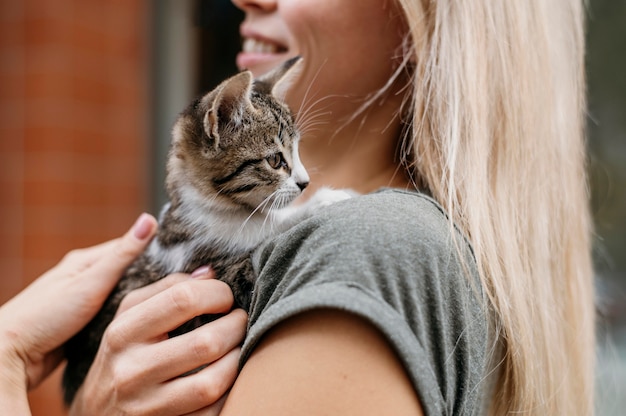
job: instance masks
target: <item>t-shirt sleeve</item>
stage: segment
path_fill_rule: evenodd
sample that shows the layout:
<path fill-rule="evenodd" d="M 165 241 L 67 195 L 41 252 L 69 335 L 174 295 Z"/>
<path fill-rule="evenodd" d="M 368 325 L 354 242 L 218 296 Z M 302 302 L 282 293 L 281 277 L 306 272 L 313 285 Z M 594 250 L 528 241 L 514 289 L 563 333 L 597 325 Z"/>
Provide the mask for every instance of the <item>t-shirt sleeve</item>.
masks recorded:
<path fill-rule="evenodd" d="M 333 308 L 358 315 L 376 327 L 386 338 L 403 364 L 419 397 L 426 415 L 479 414 L 481 407 L 487 357 L 488 315 L 478 281 L 475 261 L 467 240 L 451 225 L 441 207 L 425 195 L 409 192 L 386 190 L 333 204 L 258 248 L 253 255 L 253 262 L 258 275 L 249 316 L 249 331 L 244 343 L 241 361 L 243 365 L 265 333 L 285 319 L 306 311 L 323 308 Z"/>

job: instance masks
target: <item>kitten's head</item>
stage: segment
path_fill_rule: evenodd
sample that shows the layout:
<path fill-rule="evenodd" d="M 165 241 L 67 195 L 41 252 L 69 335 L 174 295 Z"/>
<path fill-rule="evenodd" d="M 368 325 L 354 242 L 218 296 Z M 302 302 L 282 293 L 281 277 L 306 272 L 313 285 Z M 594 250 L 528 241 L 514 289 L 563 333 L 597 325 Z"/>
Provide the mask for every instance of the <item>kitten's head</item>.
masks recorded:
<path fill-rule="evenodd" d="M 197 198 L 228 209 L 233 208 L 264 212 L 287 205 L 300 194 L 308 184 L 309 177 L 299 158 L 298 149 L 299 136 L 291 113 L 283 101 L 286 91 L 297 76 L 300 58 L 294 58 L 261 79 L 253 80 L 251 72 L 245 71 L 223 82 L 215 89 L 193 103 L 181 114 L 173 130 L 173 141 L 168 164 L 167 189 L 173 199 L 177 197 L 187 200 Z"/>

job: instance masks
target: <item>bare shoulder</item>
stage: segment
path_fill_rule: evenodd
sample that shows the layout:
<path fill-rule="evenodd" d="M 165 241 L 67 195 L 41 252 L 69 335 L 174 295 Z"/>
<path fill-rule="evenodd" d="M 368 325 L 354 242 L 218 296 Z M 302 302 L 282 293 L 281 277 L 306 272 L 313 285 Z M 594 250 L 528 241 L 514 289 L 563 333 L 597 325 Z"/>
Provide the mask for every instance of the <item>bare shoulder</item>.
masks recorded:
<path fill-rule="evenodd" d="M 421 405 L 403 366 L 384 336 L 372 325 L 358 316 L 332 309 L 318 309 L 289 318 L 268 332 L 247 361 L 232 390 L 221 415 L 271 414 L 276 416 L 297 414 L 318 415 L 336 414 L 347 415 L 375 415 L 386 414 L 423 415 Z"/>

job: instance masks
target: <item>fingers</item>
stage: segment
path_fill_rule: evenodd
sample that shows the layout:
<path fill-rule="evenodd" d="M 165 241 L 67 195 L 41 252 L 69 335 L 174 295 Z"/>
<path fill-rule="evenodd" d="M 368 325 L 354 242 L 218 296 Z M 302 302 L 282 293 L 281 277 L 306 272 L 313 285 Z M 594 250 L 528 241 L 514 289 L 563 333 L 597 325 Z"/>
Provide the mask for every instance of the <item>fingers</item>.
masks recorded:
<path fill-rule="evenodd" d="M 156 220 L 151 215 L 143 213 L 139 216 L 134 224 L 128 232 L 122 237 L 104 242 L 90 247 L 85 248 L 75 249 L 67 253 L 57 267 L 67 268 L 71 271 L 81 271 L 80 269 L 88 268 L 99 261 L 104 256 L 116 256 L 118 251 L 122 252 L 122 257 L 130 257 L 131 262 L 146 246 L 155 233 L 157 226 Z M 129 253 L 124 256 L 124 252 Z"/>
<path fill-rule="evenodd" d="M 151 284 L 134 290 L 124 297 L 120 305 L 116 314 L 117 315 L 163 291 L 179 283 L 189 280 L 190 274 L 175 273 L 155 282 Z M 207 267 L 205 267 L 195 272 L 190 276 L 198 279 L 211 279 L 215 278 L 215 274 L 213 270 Z"/>
<path fill-rule="evenodd" d="M 86 406 L 99 410 L 110 405 L 109 400 L 113 400 L 115 409 L 133 409 L 133 414 L 164 414 L 179 415 L 202 411 L 194 414 L 216 414 L 220 407 L 216 402 L 231 388 L 237 375 L 240 350 L 237 346 L 244 340 L 247 316 L 243 310 L 235 310 L 219 319 L 180 336 L 154 343 L 138 343 L 127 345 L 125 351 L 117 352 L 105 347 L 105 355 L 101 356 L 101 350 L 89 372 L 77 406 Z M 178 377 L 185 368 L 193 369 L 202 364 L 208 364 L 205 368 L 188 376 Z M 93 407 L 93 403 L 103 401 L 104 405 Z M 197 357 L 190 360 L 188 355 Z M 97 414 L 110 414 L 105 411 Z M 94 414 L 92 411 L 83 414 Z"/>
<path fill-rule="evenodd" d="M 204 325 L 190 332 L 172 338 L 162 342 L 155 354 L 156 358 L 154 366 L 150 372 L 150 378 L 155 380 L 164 381 L 169 380 L 205 365 L 213 363 L 222 357 L 225 353 L 234 349 L 242 343 L 246 332 L 247 315 L 243 310 L 239 309 Z"/>
<path fill-rule="evenodd" d="M 217 414 L 218 409 L 213 405 L 232 386 L 238 370 L 239 346 L 245 336 L 247 315 L 243 310 L 232 311 L 212 322 L 182 335 L 170 339 L 167 333 L 194 317 L 204 314 L 220 314 L 228 312 L 234 303 L 231 288 L 223 282 L 213 279 L 213 273 L 204 268 L 191 275 L 175 274 L 129 294 L 125 300 L 124 310 L 114 319 L 105 332 L 100 348 L 83 386 L 83 392 L 77 396 L 77 408 L 91 409 L 83 414 L 109 414 L 106 409 L 132 409 L 135 414 L 184 414 L 203 410 L 204 414 Z M 204 369 L 185 377 L 179 375 L 204 365 Z"/>
<path fill-rule="evenodd" d="M 234 301 L 232 291 L 226 283 L 216 280 L 206 280 L 188 279 L 172 286 L 161 292 L 149 298 L 140 304 L 127 310 L 112 322 L 105 333 L 105 337 L 113 346 L 118 345 L 122 347 L 129 343 L 149 340 L 161 337 L 194 317 L 204 314 L 219 314 L 228 312 L 232 307 Z"/>
<path fill-rule="evenodd" d="M 215 412 L 224 404 L 219 402 L 233 385 L 238 373 L 238 364 L 240 349 L 236 347 L 217 361 L 198 372 L 189 376 L 177 378 L 165 385 L 160 393 L 154 397 L 155 401 L 154 405 L 166 414 L 185 414 L 204 415 L 219 414 Z M 207 408 L 208 403 L 213 405 Z"/>
<path fill-rule="evenodd" d="M 98 258 L 93 264 L 89 271 L 92 278 L 97 278 L 105 284 L 109 284 L 112 288 L 124 271 L 146 248 L 156 232 L 157 226 L 156 218 L 146 213 L 140 215 L 133 226 L 125 235 L 109 244 L 105 253 Z"/>
<path fill-rule="evenodd" d="M 185 416 L 218 416 L 221 412 L 222 408 L 223 408 L 227 398 L 228 398 L 228 393 L 224 394 L 218 401 L 209 406 L 184 415 Z"/>
<path fill-rule="evenodd" d="M 179 283 L 187 281 L 189 279 L 189 275 L 179 273 L 175 273 L 146 286 L 133 290 L 124 297 L 121 302 L 116 313 L 116 316 L 137 305 L 157 294 Z"/>

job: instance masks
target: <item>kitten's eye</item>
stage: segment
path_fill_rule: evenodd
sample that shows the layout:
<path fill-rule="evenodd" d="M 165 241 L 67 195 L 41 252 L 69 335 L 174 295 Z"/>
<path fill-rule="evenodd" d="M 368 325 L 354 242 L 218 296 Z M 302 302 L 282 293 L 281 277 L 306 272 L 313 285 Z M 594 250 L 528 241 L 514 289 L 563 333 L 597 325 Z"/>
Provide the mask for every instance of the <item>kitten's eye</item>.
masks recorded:
<path fill-rule="evenodd" d="M 287 165 L 283 157 L 282 153 L 276 153 L 267 157 L 266 159 L 269 165 L 274 169 L 279 169 L 287 166 Z"/>

